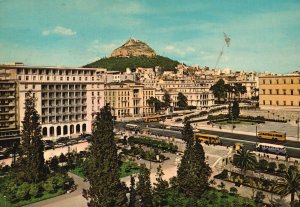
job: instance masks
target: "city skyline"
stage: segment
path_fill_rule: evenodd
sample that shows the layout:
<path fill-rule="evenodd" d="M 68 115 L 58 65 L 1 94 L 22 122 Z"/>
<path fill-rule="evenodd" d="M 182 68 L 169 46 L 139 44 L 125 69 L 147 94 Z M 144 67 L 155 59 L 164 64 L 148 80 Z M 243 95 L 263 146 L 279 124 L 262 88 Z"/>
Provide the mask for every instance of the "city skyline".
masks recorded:
<path fill-rule="evenodd" d="M 298 53 L 299 49 L 300 31 L 299 15 L 300 3 L 296 1 L 245 1 L 228 1 L 224 2 L 210 1 L 191 1 L 185 4 L 180 2 L 168 1 L 159 2 L 137 1 L 117 1 L 113 3 L 102 1 L 72 1 L 68 0 L 62 1 L 41 2 L 34 0 L 24 2 L 10 1 L 0 1 L 0 62 L 23 62 L 27 65 L 51 65 L 82 66 L 102 57 L 109 56 L 112 51 L 123 44 L 128 38 L 133 37 L 147 43 L 159 54 L 187 64 L 214 67 L 219 54 L 224 44 L 223 32 L 227 33 L 232 40 L 230 46 L 224 48 L 224 53 L 217 68 L 230 68 L 236 70 L 240 69 L 250 71 L 268 71 L 278 73 L 288 73 L 299 69 Z"/>

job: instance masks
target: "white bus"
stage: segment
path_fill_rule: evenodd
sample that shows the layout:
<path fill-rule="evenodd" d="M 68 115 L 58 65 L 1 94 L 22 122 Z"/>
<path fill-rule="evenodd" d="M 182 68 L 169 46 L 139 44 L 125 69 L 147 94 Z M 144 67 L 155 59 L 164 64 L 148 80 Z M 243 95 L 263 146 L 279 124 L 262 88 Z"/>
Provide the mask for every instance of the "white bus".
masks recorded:
<path fill-rule="evenodd" d="M 256 146 L 256 150 L 261 152 L 277 154 L 278 155 L 286 155 L 287 153 L 285 146 L 272 144 L 266 143 L 257 143 Z"/>
<path fill-rule="evenodd" d="M 139 129 L 138 125 L 132 124 L 126 124 L 125 127 L 126 130 L 133 131 L 139 131 Z"/>

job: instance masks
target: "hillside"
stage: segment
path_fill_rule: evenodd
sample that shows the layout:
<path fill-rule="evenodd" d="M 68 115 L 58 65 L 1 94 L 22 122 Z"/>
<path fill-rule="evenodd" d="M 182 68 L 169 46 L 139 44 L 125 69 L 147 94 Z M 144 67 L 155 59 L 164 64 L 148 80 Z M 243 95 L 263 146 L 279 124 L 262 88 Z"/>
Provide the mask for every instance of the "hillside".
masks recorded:
<path fill-rule="evenodd" d="M 126 68 L 129 68 L 134 69 L 138 67 L 151 68 L 155 68 L 153 67 L 160 66 L 162 69 L 162 71 L 173 71 L 178 64 L 181 64 L 178 62 L 162 56 L 157 55 L 153 57 L 140 56 L 122 57 L 115 57 L 103 58 L 91 63 L 84 66 L 82 67 L 89 67 L 94 68 L 98 67 L 102 68 L 106 68 L 109 70 L 120 71 L 125 72 Z"/>
<path fill-rule="evenodd" d="M 146 43 L 136 39 L 130 38 L 127 42 L 120 47 L 118 48 L 113 51 L 110 57 L 122 57 L 141 56 L 152 57 L 156 56 L 156 54 L 154 50 L 147 44 Z"/>

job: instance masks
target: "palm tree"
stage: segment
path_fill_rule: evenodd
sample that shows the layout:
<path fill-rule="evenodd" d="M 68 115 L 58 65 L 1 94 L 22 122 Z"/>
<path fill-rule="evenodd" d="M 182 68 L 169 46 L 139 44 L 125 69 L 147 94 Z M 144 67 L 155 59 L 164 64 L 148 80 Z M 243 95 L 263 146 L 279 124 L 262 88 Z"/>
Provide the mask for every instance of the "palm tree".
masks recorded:
<path fill-rule="evenodd" d="M 295 194 L 300 193 L 300 175 L 297 170 L 293 169 L 289 169 L 289 170 L 285 172 L 282 176 L 277 182 L 274 187 L 274 191 L 278 193 L 283 196 L 287 196 L 287 195 L 291 194 L 291 203 L 290 201 L 291 207 L 294 207 L 295 198 Z"/>
<path fill-rule="evenodd" d="M 234 155 L 233 160 L 233 164 L 240 168 L 243 175 L 245 175 L 247 170 L 251 170 L 255 169 L 257 162 L 257 160 L 255 154 L 249 150 L 243 148 L 237 152 L 238 153 Z"/>

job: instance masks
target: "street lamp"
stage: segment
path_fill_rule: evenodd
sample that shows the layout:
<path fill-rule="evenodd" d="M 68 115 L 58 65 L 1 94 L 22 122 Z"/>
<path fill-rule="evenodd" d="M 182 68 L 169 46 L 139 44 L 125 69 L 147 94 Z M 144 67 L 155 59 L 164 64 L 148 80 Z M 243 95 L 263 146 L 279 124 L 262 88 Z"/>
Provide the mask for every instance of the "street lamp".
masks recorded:
<path fill-rule="evenodd" d="M 297 141 L 299 141 L 299 116 L 297 120 L 296 119 L 297 127 Z"/>

